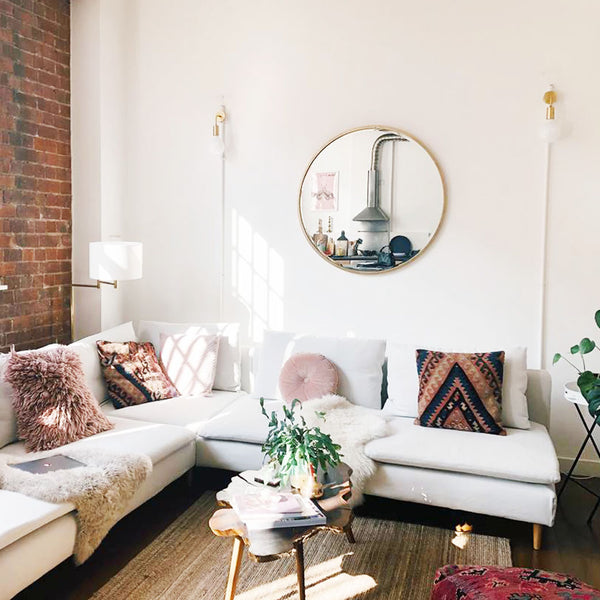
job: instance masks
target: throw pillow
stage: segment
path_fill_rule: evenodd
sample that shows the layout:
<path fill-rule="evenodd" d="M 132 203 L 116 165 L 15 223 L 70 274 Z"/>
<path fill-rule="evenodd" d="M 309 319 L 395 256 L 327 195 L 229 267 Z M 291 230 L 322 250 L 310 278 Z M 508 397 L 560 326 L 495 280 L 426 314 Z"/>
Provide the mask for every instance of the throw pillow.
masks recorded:
<path fill-rule="evenodd" d="M 9 359 L 9 354 L 0 354 L 0 448 L 17 440 L 16 417 L 12 406 L 11 395 L 12 388 L 8 383 L 4 381 L 4 372 Z"/>
<path fill-rule="evenodd" d="M 96 342 L 107 340 L 114 342 L 138 341 L 131 321 L 86 337 L 70 344 L 69 347 L 77 353 L 80 357 L 82 362 L 87 384 L 99 404 L 107 401 L 107 395 L 106 384 L 98 358 L 98 354 Z"/>
<path fill-rule="evenodd" d="M 447 353 L 420 349 L 416 351 L 417 359 L 417 369 L 419 376 L 418 416 L 416 424 L 428 427 L 452 429 L 493 434 L 507 435 L 502 426 L 501 411 L 504 351 L 481 353 Z"/>
<path fill-rule="evenodd" d="M 269 399 L 283 399 L 278 383 L 281 370 L 286 360 L 294 354 L 307 353 L 318 353 L 328 357 L 336 366 L 339 378 L 338 393 L 354 404 L 381 410 L 382 403 L 381 396 L 386 344 L 384 340 L 374 340 L 354 338 L 334 338 L 298 335 L 285 332 L 267 331 L 264 336 L 264 340 L 260 350 L 259 366 L 252 395 Z"/>
<path fill-rule="evenodd" d="M 220 335 L 201 335 L 193 334 L 169 335 L 161 334 L 160 359 L 167 374 L 181 395 L 209 395 L 212 390 L 215 378 L 218 352 L 220 341 Z"/>
<path fill-rule="evenodd" d="M 178 391 L 164 371 L 157 358 L 154 347 L 151 343 L 97 341 L 96 343 L 103 373 L 107 386 L 107 394 L 116 409 L 157 400 L 171 398 L 179 395 Z"/>
<path fill-rule="evenodd" d="M 338 373 L 334 364 L 321 354 L 305 353 L 291 355 L 282 368 L 279 379 L 279 388 L 284 400 L 290 404 L 295 398 L 302 402 L 323 397 L 323 396 L 336 393 L 338 385 Z"/>
<path fill-rule="evenodd" d="M 81 361 L 75 352 L 63 346 L 59 346 L 45 351 L 22 353 L 12 353 L 6 366 L 5 379 L 13 387 L 13 406 L 16 414 L 19 437 L 25 441 L 25 447 L 27 451 L 49 450 L 110 429 L 114 427 L 103 414 L 86 384 Z"/>
<path fill-rule="evenodd" d="M 219 335 L 221 339 L 219 345 L 217 365 L 213 388 L 218 390 L 231 391 L 239 391 L 241 387 L 241 355 L 239 335 L 240 323 L 174 323 L 154 321 L 139 321 L 136 327 L 139 340 L 152 342 L 156 348 L 160 348 L 160 334 L 170 335 L 183 334 Z"/>
<path fill-rule="evenodd" d="M 385 413 L 396 416 L 417 417 L 418 413 L 417 401 L 418 397 L 419 380 L 415 362 L 415 351 L 423 345 L 401 343 L 392 341 L 387 343 L 388 357 L 388 397 L 384 409 Z M 526 395 L 527 381 L 527 349 L 522 347 L 505 348 L 505 354 L 502 393 L 502 418 L 503 426 L 521 429 L 529 429 L 530 425 Z M 433 349 L 445 352 L 464 352 L 465 348 L 445 347 L 435 344 Z M 479 346 L 466 348 L 471 352 L 479 352 L 486 349 Z"/>

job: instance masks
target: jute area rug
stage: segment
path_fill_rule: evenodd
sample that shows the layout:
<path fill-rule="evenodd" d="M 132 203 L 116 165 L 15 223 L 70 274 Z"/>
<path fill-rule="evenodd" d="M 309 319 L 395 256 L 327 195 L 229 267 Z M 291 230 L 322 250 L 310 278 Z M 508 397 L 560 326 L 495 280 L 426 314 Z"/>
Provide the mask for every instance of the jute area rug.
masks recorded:
<path fill-rule="evenodd" d="M 454 532 L 413 524 L 359 517 L 354 521 L 353 528 L 357 543 L 351 546 L 344 536 L 328 532 L 320 532 L 305 542 L 305 554 L 307 599 L 332 600 L 348 600 L 352 598 L 379 599 L 429 600 L 435 569 L 448 563 L 511 566 L 510 544 L 507 539 L 471 534 L 463 551 L 451 544 Z M 96 600 L 218 600 L 223 599 L 233 540 L 214 536 L 208 526 L 208 521 L 216 507 L 213 493 L 206 493 L 98 591 L 92 596 Z M 294 557 L 290 557 L 267 563 L 255 564 L 244 554 L 235 600 L 295 600 L 297 595 Z"/>

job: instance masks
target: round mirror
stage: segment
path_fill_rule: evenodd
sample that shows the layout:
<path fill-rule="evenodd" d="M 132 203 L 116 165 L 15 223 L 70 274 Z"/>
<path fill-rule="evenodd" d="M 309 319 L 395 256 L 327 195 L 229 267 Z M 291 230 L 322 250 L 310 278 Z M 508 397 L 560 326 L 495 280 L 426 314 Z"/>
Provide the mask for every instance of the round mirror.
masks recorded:
<path fill-rule="evenodd" d="M 327 143 L 311 161 L 302 180 L 299 202 L 300 219 L 307 239 L 315 250 L 333 265 L 348 271 L 362 273 L 380 273 L 400 267 L 416 259 L 431 242 L 441 222 L 445 205 L 445 194 L 443 178 L 435 160 L 425 147 L 405 132 L 393 128 L 377 127 L 364 127 L 344 133 Z"/>

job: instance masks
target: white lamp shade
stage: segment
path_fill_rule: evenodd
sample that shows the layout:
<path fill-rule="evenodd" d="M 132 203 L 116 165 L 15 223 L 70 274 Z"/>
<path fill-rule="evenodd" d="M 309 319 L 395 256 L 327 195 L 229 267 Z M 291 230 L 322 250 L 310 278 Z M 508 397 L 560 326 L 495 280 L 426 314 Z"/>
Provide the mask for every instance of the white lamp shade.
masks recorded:
<path fill-rule="evenodd" d="M 540 138 L 544 141 L 548 143 L 552 143 L 558 141 L 562 137 L 564 132 L 561 122 L 557 119 L 545 119 L 542 123 L 540 127 L 539 132 Z"/>
<path fill-rule="evenodd" d="M 143 247 L 141 242 L 112 241 L 108 242 L 91 242 L 89 246 L 89 278 L 104 281 L 117 281 L 138 279 L 142 278 Z"/>
<path fill-rule="evenodd" d="M 216 135 L 218 136 L 213 135 L 211 139 L 210 148 L 210 152 L 214 155 L 220 157 L 224 157 L 225 147 L 224 141 L 222 135 Z"/>

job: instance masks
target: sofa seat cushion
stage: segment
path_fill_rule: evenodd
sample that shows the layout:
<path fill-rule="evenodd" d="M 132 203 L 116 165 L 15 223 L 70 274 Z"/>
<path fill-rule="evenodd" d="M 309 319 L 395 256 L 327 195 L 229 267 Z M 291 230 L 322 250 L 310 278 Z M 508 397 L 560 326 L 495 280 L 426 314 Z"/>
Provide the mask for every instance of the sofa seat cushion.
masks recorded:
<path fill-rule="evenodd" d="M 54 504 L 46 502 L 17 493 L 5 490 L 0 490 L 0 550 L 50 522 L 74 510 L 74 506 L 70 503 Z"/>
<path fill-rule="evenodd" d="M 197 431 L 199 436 L 209 439 L 235 441 L 257 444 L 263 444 L 268 434 L 268 420 L 261 412 L 259 400 L 248 395 L 243 395 L 224 409 L 224 410 L 202 425 Z M 280 400 L 265 400 L 265 409 L 269 414 L 274 410 L 281 414 L 284 402 Z"/>
<path fill-rule="evenodd" d="M 195 436 L 193 432 L 177 426 L 130 420 L 110 415 L 108 420 L 114 424 L 114 429 L 71 443 L 49 452 L 37 452 L 27 453 L 23 442 L 17 442 L 0 449 L 0 453 L 15 456 L 22 456 L 24 460 L 31 460 L 55 453 L 66 452 L 71 448 L 86 448 L 97 447 L 102 449 L 123 452 L 141 453 L 147 455 L 155 464 L 187 445 L 195 442 Z"/>
<path fill-rule="evenodd" d="M 542 425 L 532 422 L 529 430 L 506 428 L 507 436 L 494 436 L 461 431 L 425 428 L 415 425 L 412 418 L 393 417 L 389 424 L 392 435 L 374 440 L 366 445 L 365 451 L 368 456 L 378 462 L 471 474 L 525 482 L 551 484 L 560 481 L 559 466 L 554 447 L 546 428 Z"/>
<path fill-rule="evenodd" d="M 206 423 L 217 416 L 240 396 L 246 396 L 246 392 L 231 392 L 214 390 L 210 397 L 186 396 L 157 401 L 119 409 L 105 410 L 108 415 L 128 419 L 173 425 L 184 427 L 193 432 L 197 432 Z"/>

